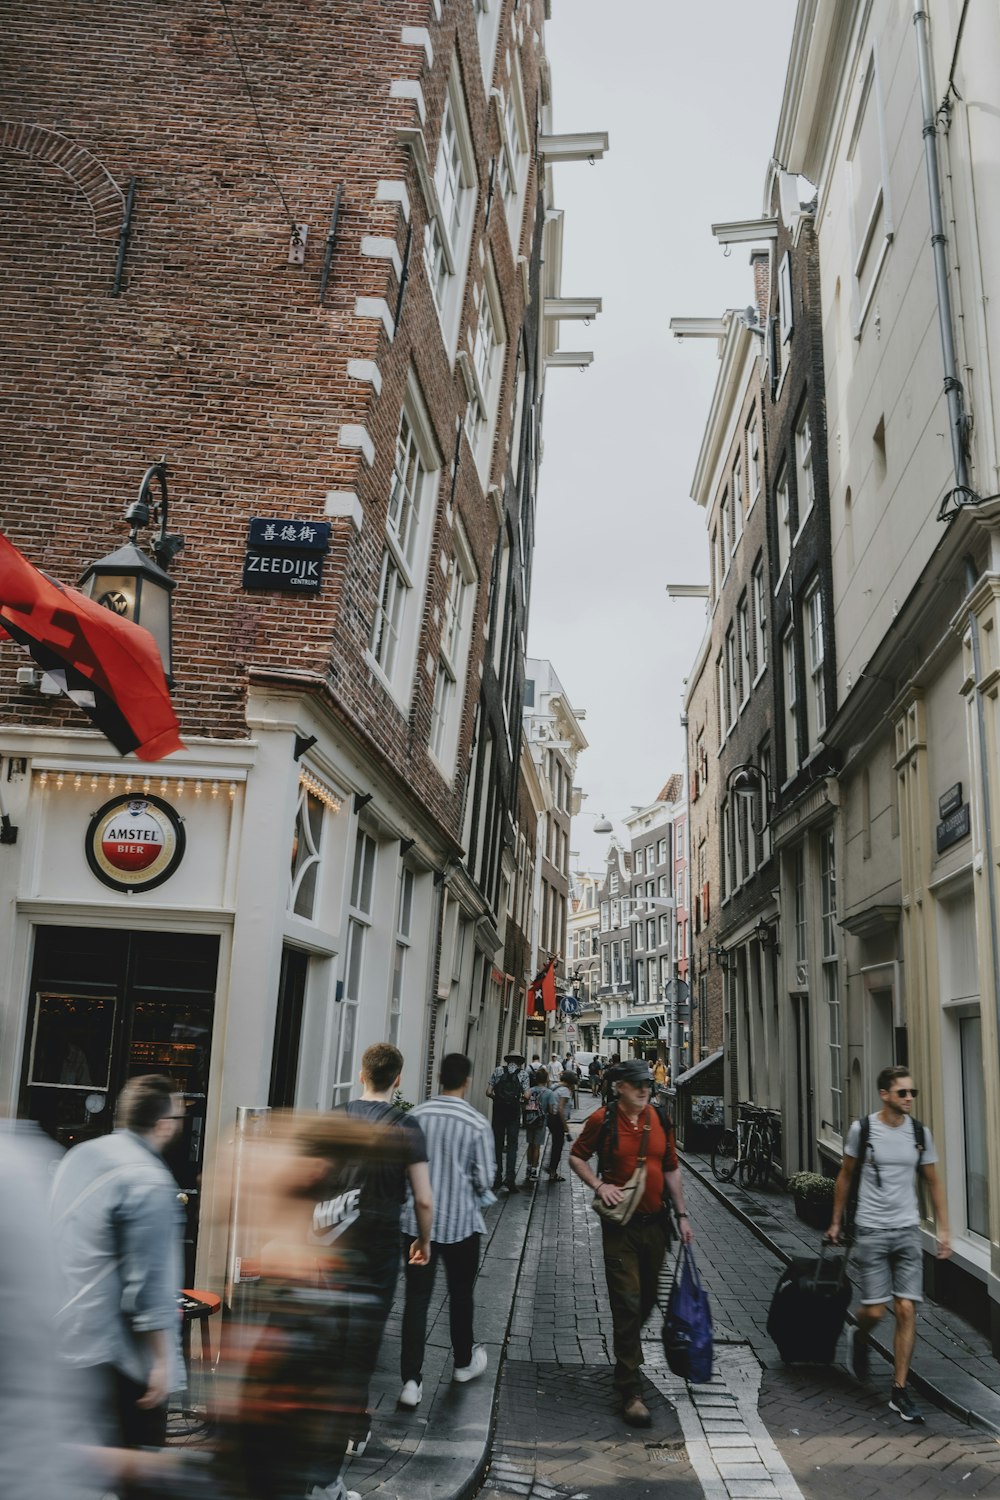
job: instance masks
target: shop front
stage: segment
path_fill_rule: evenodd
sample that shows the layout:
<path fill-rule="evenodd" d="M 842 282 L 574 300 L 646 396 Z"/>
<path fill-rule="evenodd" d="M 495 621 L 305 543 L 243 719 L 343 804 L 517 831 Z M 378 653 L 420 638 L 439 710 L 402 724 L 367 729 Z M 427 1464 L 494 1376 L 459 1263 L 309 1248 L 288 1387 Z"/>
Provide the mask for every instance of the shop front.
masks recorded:
<path fill-rule="evenodd" d="M 665 1023 L 664 1012 L 649 1012 L 606 1021 L 602 1035 L 605 1050 L 609 1055 L 618 1054 L 623 1057 L 654 1059 L 661 1030 Z"/>

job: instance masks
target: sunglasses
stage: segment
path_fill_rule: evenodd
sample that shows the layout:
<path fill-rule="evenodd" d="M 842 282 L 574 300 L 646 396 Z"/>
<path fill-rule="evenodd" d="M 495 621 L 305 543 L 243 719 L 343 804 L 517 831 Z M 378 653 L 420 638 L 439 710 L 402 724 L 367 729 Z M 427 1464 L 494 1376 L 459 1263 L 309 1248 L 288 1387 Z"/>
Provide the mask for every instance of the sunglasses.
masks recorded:
<path fill-rule="evenodd" d="M 903 1098 L 911 1097 L 913 1098 L 917 1098 L 919 1092 L 917 1088 L 909 1089 L 904 1088 L 891 1091 L 897 1096 Z"/>

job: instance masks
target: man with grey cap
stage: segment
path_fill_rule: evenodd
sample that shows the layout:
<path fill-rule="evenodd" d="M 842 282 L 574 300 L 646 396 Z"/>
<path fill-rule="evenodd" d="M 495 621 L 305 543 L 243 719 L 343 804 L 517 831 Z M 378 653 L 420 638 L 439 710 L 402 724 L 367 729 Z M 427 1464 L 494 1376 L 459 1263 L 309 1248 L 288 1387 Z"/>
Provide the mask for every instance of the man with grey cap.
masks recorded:
<path fill-rule="evenodd" d="M 506 1155 L 505 1185 L 510 1193 L 517 1192 L 516 1167 L 522 1105 L 530 1099 L 530 1077 L 523 1053 L 512 1051 L 505 1055 L 503 1063 L 495 1068 L 490 1078 L 486 1093 L 493 1102 L 493 1126 L 496 1169 L 496 1176 L 493 1185 L 494 1190 L 500 1187 L 504 1161 Z"/>
<path fill-rule="evenodd" d="M 625 1224 L 601 1217 L 605 1272 L 614 1327 L 615 1389 L 625 1421 L 638 1428 L 651 1426 L 651 1416 L 642 1396 L 640 1368 L 642 1364 L 641 1330 L 655 1303 L 659 1273 L 670 1238 L 668 1194 L 677 1215 L 682 1239 L 689 1244 L 693 1239 L 685 1204 L 671 1121 L 650 1103 L 651 1081 L 648 1063 L 631 1059 L 613 1069 L 613 1095 L 606 1106 L 591 1113 L 570 1152 L 570 1166 L 608 1209 L 623 1201 L 623 1188 L 643 1157 L 646 1168 L 645 1188 L 635 1211 Z M 597 1173 L 590 1167 L 590 1157 L 597 1155 Z"/>

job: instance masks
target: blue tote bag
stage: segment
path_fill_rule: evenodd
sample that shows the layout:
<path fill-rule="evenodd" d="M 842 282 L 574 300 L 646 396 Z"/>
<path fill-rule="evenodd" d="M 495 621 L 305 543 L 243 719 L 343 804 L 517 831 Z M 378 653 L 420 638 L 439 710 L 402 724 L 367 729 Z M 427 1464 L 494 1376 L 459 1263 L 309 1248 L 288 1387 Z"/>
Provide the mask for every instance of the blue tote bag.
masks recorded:
<path fill-rule="evenodd" d="M 693 1383 L 710 1382 L 712 1371 L 713 1345 L 712 1321 L 708 1297 L 700 1278 L 692 1251 L 688 1245 L 682 1244 L 680 1250 L 662 1331 L 662 1336 L 668 1365 L 673 1373 Z"/>

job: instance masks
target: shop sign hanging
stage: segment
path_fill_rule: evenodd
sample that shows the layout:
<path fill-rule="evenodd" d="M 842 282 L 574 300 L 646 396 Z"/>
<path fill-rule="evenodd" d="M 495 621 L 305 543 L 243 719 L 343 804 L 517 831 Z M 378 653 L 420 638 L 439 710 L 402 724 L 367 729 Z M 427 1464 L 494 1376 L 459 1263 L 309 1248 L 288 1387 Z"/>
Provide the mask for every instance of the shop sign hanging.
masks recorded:
<path fill-rule="evenodd" d="M 91 818 L 86 837 L 86 855 L 91 869 L 98 879 L 113 889 L 127 892 L 152 889 L 165 881 L 175 872 L 184 854 L 186 840 L 184 826 L 174 808 L 159 796 L 144 794 L 119 796 L 104 804 Z"/>

